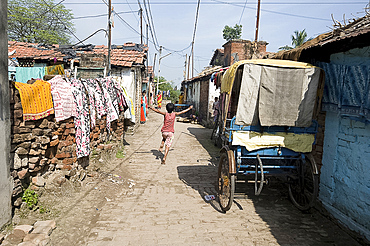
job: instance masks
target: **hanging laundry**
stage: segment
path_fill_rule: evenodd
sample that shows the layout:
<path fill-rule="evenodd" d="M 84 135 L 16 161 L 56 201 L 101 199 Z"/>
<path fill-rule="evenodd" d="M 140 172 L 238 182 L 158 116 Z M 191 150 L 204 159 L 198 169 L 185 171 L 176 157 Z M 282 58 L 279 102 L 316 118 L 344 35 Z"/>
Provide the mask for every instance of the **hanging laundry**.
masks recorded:
<path fill-rule="evenodd" d="M 116 100 L 117 106 L 115 107 L 113 103 L 113 101 L 108 90 L 110 90 L 109 85 L 107 87 L 106 79 L 97 79 L 98 83 L 99 81 L 103 92 L 103 93 L 105 100 L 105 107 L 108 111 L 107 116 L 106 128 L 107 126 L 108 131 L 110 131 L 110 125 L 114 120 L 118 119 L 118 114 L 116 108 L 117 107 L 118 109 L 118 100 Z"/>
<path fill-rule="evenodd" d="M 43 77 L 45 74 L 45 67 L 15 67 L 16 74 L 15 75 L 16 78 L 14 79 L 18 82 L 27 83 L 28 80 L 33 79 L 43 79 Z"/>
<path fill-rule="evenodd" d="M 51 93 L 53 97 L 54 108 L 55 112 L 55 118 L 57 122 L 67 119 L 73 116 L 75 116 L 76 110 L 74 102 L 74 98 L 72 92 L 73 89 L 70 83 L 66 81 L 59 75 L 46 82 L 49 82 L 51 86 Z"/>
<path fill-rule="evenodd" d="M 90 152 L 90 129 L 89 106 L 88 100 L 85 88 L 81 81 L 75 79 L 71 79 L 71 84 L 73 88 L 72 93 L 74 97 L 74 101 L 76 109 L 76 114 L 74 118 L 74 122 L 76 131 L 75 135 L 76 143 L 76 152 L 77 158 L 83 157 L 85 156 L 89 156 Z"/>
<path fill-rule="evenodd" d="M 87 90 L 87 94 L 89 101 L 90 120 L 90 125 L 91 129 L 95 127 L 96 125 L 96 105 L 95 94 L 95 90 L 93 86 L 90 86 L 87 80 L 81 79 L 81 83 L 84 85 L 86 92 Z"/>
<path fill-rule="evenodd" d="M 117 82 L 118 86 L 118 87 L 122 89 L 123 94 L 127 107 L 130 110 L 125 111 L 124 116 L 125 119 L 130 119 L 131 122 L 135 123 L 135 106 L 126 86 L 128 86 L 127 83 L 125 83 L 124 79 L 121 77 L 113 76 L 114 80 Z"/>
<path fill-rule="evenodd" d="M 15 87 L 17 88 L 20 94 L 21 102 L 23 110 L 23 119 L 24 121 L 41 119 L 49 115 L 54 113 L 53 103 L 51 94 L 50 85 L 48 82 L 42 80 L 38 80 L 34 83 L 32 85 L 18 82 L 14 82 Z"/>
<path fill-rule="evenodd" d="M 113 86 L 116 91 L 118 99 L 119 107 L 120 112 L 125 111 L 129 108 L 128 107 L 123 90 L 122 88 L 116 79 L 112 77 L 112 80 Z"/>
<path fill-rule="evenodd" d="M 46 74 L 49 75 L 63 75 L 65 74 L 64 70 L 64 66 L 62 63 L 61 65 L 47 66 L 46 69 Z"/>

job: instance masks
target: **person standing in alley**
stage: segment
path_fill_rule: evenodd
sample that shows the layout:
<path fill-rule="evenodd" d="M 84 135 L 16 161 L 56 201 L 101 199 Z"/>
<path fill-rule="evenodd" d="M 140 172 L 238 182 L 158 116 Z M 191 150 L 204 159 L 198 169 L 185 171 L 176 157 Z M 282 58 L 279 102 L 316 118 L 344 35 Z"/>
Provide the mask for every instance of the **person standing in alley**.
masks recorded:
<path fill-rule="evenodd" d="M 157 102 L 158 108 L 161 108 L 162 100 L 162 94 L 159 90 L 158 92 L 157 97 Z"/>
<path fill-rule="evenodd" d="M 140 119 L 140 123 L 144 124 L 146 121 L 146 110 L 148 106 L 147 101 L 146 93 L 145 89 L 142 93 L 141 102 L 141 110 Z"/>
<path fill-rule="evenodd" d="M 173 103 L 167 103 L 166 108 L 167 112 L 163 112 L 158 110 L 158 109 L 153 108 L 149 108 L 160 114 L 164 115 L 164 121 L 163 126 L 161 130 L 162 134 L 162 140 L 159 150 L 161 153 L 165 144 L 165 153 L 161 163 L 164 165 L 171 145 L 174 138 L 174 128 L 175 120 L 176 116 L 177 116 L 186 112 L 192 109 L 193 107 L 192 105 L 188 108 L 179 112 L 173 112 L 175 107 Z"/>

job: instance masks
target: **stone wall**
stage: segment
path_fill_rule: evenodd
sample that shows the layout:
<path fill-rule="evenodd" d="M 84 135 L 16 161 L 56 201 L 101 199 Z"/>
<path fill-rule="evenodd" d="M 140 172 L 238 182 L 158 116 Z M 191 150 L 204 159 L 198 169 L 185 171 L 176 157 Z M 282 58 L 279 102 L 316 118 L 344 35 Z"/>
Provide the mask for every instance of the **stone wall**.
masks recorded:
<path fill-rule="evenodd" d="M 12 195 L 13 206 L 20 206 L 22 202 L 21 196 L 24 189 L 30 186 L 35 189 L 39 186 L 43 186 L 43 182 L 37 182 L 36 177 L 40 176 L 49 171 L 60 170 L 70 171 L 80 166 L 84 167 L 88 165 L 89 157 L 77 159 L 76 154 L 75 129 L 73 117 L 63 121 L 56 122 L 53 114 L 45 118 L 33 121 L 23 121 L 23 114 L 21 102 L 18 90 L 11 84 L 10 89 L 11 136 L 11 163 L 10 168 L 11 174 L 14 180 L 14 187 Z M 100 149 L 104 147 L 103 143 L 113 140 L 121 140 L 124 133 L 124 121 L 122 112 L 119 119 L 111 123 L 111 132 L 109 135 L 106 128 L 106 116 L 96 120 L 96 127 L 91 129 L 90 140 L 90 145 L 92 150 L 96 148 Z"/>

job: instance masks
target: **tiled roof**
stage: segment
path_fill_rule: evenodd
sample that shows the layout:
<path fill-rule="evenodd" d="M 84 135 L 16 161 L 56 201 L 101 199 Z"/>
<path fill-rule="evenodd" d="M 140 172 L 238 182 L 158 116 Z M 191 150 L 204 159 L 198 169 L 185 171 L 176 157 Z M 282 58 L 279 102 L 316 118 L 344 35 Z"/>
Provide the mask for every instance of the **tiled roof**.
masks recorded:
<path fill-rule="evenodd" d="M 92 53 L 103 54 L 108 55 L 108 48 L 104 45 L 84 45 L 73 47 L 69 46 L 47 45 L 29 43 L 10 41 L 8 41 L 8 52 L 10 53 L 15 50 L 17 51 L 8 58 L 46 60 L 52 61 L 55 57 L 59 61 L 66 61 L 79 57 L 81 53 L 91 54 Z M 135 65 L 143 65 L 146 58 L 147 46 L 131 43 L 127 43 L 123 45 L 112 45 L 111 54 L 111 65 L 129 67 Z"/>

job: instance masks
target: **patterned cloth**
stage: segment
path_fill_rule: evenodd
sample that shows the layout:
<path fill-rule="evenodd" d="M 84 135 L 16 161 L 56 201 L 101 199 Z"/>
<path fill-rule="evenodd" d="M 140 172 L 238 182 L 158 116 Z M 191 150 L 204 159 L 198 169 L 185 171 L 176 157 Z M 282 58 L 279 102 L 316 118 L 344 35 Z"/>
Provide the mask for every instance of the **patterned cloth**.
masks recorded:
<path fill-rule="evenodd" d="M 76 108 L 76 114 L 74 118 L 74 122 L 76 131 L 75 135 L 76 143 L 76 150 L 77 158 L 83 157 L 85 156 L 89 156 L 90 152 L 90 126 L 89 103 L 88 98 L 86 95 L 86 90 L 82 82 L 78 80 L 72 79 L 71 84 L 73 88 L 72 92 L 74 97 L 74 101 Z"/>
<path fill-rule="evenodd" d="M 81 82 L 84 86 L 87 92 L 88 97 L 89 101 L 89 105 L 90 117 L 91 128 L 94 128 L 96 125 L 96 105 L 95 94 L 95 90 L 93 86 L 90 86 L 90 85 L 87 80 L 81 80 Z"/>
<path fill-rule="evenodd" d="M 24 121 L 31 120 L 35 120 L 43 118 L 49 115 L 54 113 L 53 103 L 51 93 L 50 84 L 47 82 L 42 80 L 38 80 L 32 84 L 27 84 L 18 82 L 14 82 L 15 87 L 17 88 L 20 94 L 21 101 L 23 110 L 23 117 Z"/>
<path fill-rule="evenodd" d="M 110 84 L 106 82 L 106 79 L 97 79 L 98 83 L 99 81 L 100 83 L 104 97 L 104 106 L 106 110 L 107 114 L 107 119 L 106 126 L 109 132 L 110 130 L 110 125 L 114 120 L 118 119 L 118 114 L 116 110 L 116 107 L 118 108 L 118 101 L 115 97 L 115 103 L 117 104 L 115 108 L 113 101 L 109 92 L 111 89 L 109 85 Z"/>
<path fill-rule="evenodd" d="M 339 113 L 342 115 L 354 117 L 360 120 L 370 121 L 370 66 L 361 65 L 355 66 L 350 66 L 333 64 L 318 62 L 317 66 L 321 67 L 325 72 L 325 82 L 324 93 L 322 102 L 323 106 L 322 107 L 324 111 L 330 111 Z"/>
<path fill-rule="evenodd" d="M 59 75 L 57 76 L 56 76 L 52 79 L 48 81 L 50 83 L 51 87 L 51 93 L 53 97 L 54 108 L 55 112 L 55 118 L 57 122 L 60 121 L 70 118 L 71 116 L 75 116 L 76 110 L 74 102 L 74 98 L 72 92 L 73 89 L 70 83 L 66 81 Z"/>
<path fill-rule="evenodd" d="M 63 75 L 65 74 L 64 70 L 64 66 L 62 63 L 61 65 L 47 66 L 46 69 L 46 74 L 49 75 Z"/>

